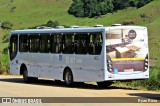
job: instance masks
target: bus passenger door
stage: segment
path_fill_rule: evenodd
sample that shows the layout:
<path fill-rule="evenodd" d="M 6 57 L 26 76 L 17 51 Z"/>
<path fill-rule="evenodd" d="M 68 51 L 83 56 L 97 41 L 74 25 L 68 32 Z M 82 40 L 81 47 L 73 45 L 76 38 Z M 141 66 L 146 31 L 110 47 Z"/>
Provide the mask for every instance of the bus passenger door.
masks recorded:
<path fill-rule="evenodd" d="M 17 68 L 18 66 L 17 67 L 18 64 L 16 59 L 18 48 L 18 35 L 11 35 L 10 42 L 9 53 L 10 51 L 10 73 L 13 74 L 20 74 Z"/>

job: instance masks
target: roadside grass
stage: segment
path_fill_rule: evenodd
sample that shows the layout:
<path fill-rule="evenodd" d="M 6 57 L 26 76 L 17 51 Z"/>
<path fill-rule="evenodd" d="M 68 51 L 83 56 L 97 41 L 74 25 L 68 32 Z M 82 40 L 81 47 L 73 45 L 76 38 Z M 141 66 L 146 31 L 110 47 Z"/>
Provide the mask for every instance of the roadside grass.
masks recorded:
<path fill-rule="evenodd" d="M 9 55 L 7 54 L 0 54 L 0 74 L 9 74 Z"/>
<path fill-rule="evenodd" d="M 130 82 L 122 82 L 118 81 L 113 84 L 113 86 L 121 87 L 126 88 L 136 89 L 151 90 L 160 91 L 160 71 L 157 70 L 160 70 L 160 68 L 154 67 L 150 67 L 150 75 L 149 79 L 141 80 L 134 80 Z"/>

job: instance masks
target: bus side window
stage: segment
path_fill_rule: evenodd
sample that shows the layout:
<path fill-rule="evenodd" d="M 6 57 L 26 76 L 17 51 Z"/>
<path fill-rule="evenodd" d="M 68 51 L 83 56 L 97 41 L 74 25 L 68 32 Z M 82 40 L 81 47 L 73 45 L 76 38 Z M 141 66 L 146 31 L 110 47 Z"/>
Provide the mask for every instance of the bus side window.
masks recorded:
<path fill-rule="evenodd" d="M 75 39 L 76 44 L 75 47 L 76 51 L 75 49 L 76 52 L 74 53 L 79 54 L 87 54 L 88 50 L 88 33 L 79 33 L 75 35 L 76 41 Z"/>
<path fill-rule="evenodd" d="M 60 53 L 62 48 L 62 35 L 60 34 L 52 34 L 51 37 L 51 52 L 54 53 Z"/>
<path fill-rule="evenodd" d="M 25 35 L 20 35 L 19 38 L 19 43 L 20 41 L 19 46 L 19 51 L 22 52 L 28 52 L 29 48 L 28 41 L 28 35 L 27 34 Z"/>
<path fill-rule="evenodd" d="M 11 35 L 10 42 L 10 60 L 12 60 L 16 57 L 18 49 L 18 35 Z"/>
<path fill-rule="evenodd" d="M 50 34 L 41 34 L 40 37 L 40 42 L 39 40 L 40 46 L 40 52 L 45 53 L 49 53 L 50 49 Z"/>
<path fill-rule="evenodd" d="M 30 52 L 38 52 L 39 50 L 39 35 L 37 34 L 33 34 L 35 35 L 30 35 L 29 38 L 29 44 Z"/>
<path fill-rule="evenodd" d="M 102 47 L 102 37 L 101 33 L 90 33 L 89 38 L 89 54 L 94 55 L 99 55 L 101 53 Z"/>
<path fill-rule="evenodd" d="M 63 53 L 69 54 L 73 54 L 74 52 L 74 34 L 70 33 L 72 34 L 64 34 L 63 37 Z"/>

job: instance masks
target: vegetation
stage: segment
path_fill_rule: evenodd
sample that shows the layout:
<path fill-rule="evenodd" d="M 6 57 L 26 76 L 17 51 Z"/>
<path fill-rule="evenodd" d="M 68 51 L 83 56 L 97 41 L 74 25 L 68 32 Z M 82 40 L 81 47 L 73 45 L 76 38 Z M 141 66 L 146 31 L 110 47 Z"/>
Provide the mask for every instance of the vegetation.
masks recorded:
<path fill-rule="evenodd" d="M 116 11 L 113 7 L 113 11 L 114 10 L 112 14 L 101 15 L 100 17 L 88 18 L 87 17 L 83 18 L 76 18 L 75 16 L 71 15 L 68 14 L 67 11 L 73 3 L 72 0 L 17 0 L 5 0 L 1 0 L 0 7 L 0 23 L 6 21 L 7 21 L 13 24 L 12 28 L 12 30 L 19 29 L 25 29 L 30 27 L 42 25 L 47 24 L 50 20 L 54 22 L 56 21 L 59 22 L 59 25 L 63 25 L 70 26 L 74 25 L 85 26 L 93 26 L 97 24 L 102 24 L 105 26 L 110 26 L 111 24 L 118 23 L 124 24 L 126 25 L 131 24 L 145 26 L 148 28 L 149 33 L 150 65 L 150 77 L 148 80 L 142 81 L 135 81 L 126 83 L 122 83 L 120 84 L 125 84 L 127 86 L 141 86 L 145 87 L 146 85 L 146 89 L 153 90 L 160 90 L 159 83 L 160 85 L 160 77 L 159 79 L 160 73 L 160 53 L 159 55 L 160 49 L 159 51 L 160 43 L 160 29 L 159 31 L 160 25 L 160 0 L 154 0 L 148 4 L 140 8 L 139 7 L 137 8 L 138 5 L 137 2 L 133 3 L 129 2 L 134 6 L 130 7 L 126 7 Z M 6 51 L 7 47 L 8 47 L 9 33 L 11 29 L 2 29 L 0 26 L 0 73 L 8 73 L 9 71 L 9 57 Z M 12 13 L 11 11 L 11 7 L 16 7 Z M 147 0 L 141 0 L 144 1 L 149 1 Z"/>
<path fill-rule="evenodd" d="M 29 29 L 35 29 L 39 27 L 39 28 L 42 27 L 47 27 L 56 28 L 56 26 L 59 26 L 59 22 L 58 21 L 54 21 L 50 20 L 45 24 L 44 24 L 32 27 L 29 27 Z"/>
<path fill-rule="evenodd" d="M 9 56 L 6 54 L 0 54 L 0 74 L 8 74 L 9 72 Z"/>
<path fill-rule="evenodd" d="M 119 81 L 114 84 L 116 86 L 123 87 L 127 87 L 136 89 L 140 89 L 153 90 L 160 90 L 160 72 L 156 70 L 159 70 L 160 68 L 156 69 L 158 68 L 151 67 L 150 72 L 150 78 L 146 80 L 137 80 L 129 82 L 121 82 Z"/>
<path fill-rule="evenodd" d="M 7 21 L 1 21 L 1 23 L 0 27 L 3 29 L 12 29 L 13 25 L 11 22 Z"/>
<path fill-rule="evenodd" d="M 124 9 L 128 7 L 133 7 L 140 8 L 152 1 L 154 0 L 112 0 L 112 2 L 114 6 L 114 10 Z"/>
<path fill-rule="evenodd" d="M 68 11 L 69 14 L 72 14 L 76 16 L 77 17 L 91 17 L 98 16 L 106 14 L 110 12 L 112 12 L 113 8 L 113 4 L 112 4 L 111 0 L 73 0 L 73 2 L 69 10 Z"/>
<path fill-rule="evenodd" d="M 151 1 L 153 0 L 73 0 L 73 2 L 68 11 L 68 13 L 73 15 L 77 17 L 93 17 L 102 15 L 113 12 L 114 11 L 121 10 L 119 9 L 124 9 L 128 7 L 135 7 L 139 8 L 145 5 Z"/>
<path fill-rule="evenodd" d="M 2 41 L 4 43 L 8 43 L 9 41 L 9 34 L 7 34 L 3 36 Z"/>

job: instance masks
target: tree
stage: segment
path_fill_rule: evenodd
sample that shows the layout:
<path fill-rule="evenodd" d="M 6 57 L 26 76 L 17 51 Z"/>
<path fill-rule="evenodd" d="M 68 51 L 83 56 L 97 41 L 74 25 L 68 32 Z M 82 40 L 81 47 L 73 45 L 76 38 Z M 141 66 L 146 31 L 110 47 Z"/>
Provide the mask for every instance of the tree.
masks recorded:
<path fill-rule="evenodd" d="M 83 5 L 84 3 L 80 0 L 73 0 L 73 2 L 70 7 L 68 11 L 69 14 L 72 14 L 76 16 L 77 17 L 84 17 L 84 12 Z"/>
<path fill-rule="evenodd" d="M 99 16 L 100 14 L 98 8 L 98 4 L 97 0 L 85 0 L 83 7 L 84 9 L 84 16 L 86 17 L 90 17 Z"/>
<path fill-rule="evenodd" d="M 130 6 L 129 3 L 130 0 L 113 0 L 113 2 L 112 2 L 114 6 L 114 10 L 116 10 L 114 11 L 126 8 Z"/>
<path fill-rule="evenodd" d="M 129 3 L 130 6 L 132 7 L 136 7 L 138 3 L 138 0 L 130 0 Z"/>
<path fill-rule="evenodd" d="M 138 8 L 142 7 L 152 1 L 154 0 L 138 0 L 137 7 Z"/>
<path fill-rule="evenodd" d="M 113 0 L 73 0 L 73 2 L 71 6 L 68 11 L 68 13 L 73 15 L 77 17 L 91 17 L 100 16 L 101 14 L 105 14 L 109 12 L 112 12 L 113 8 L 112 2 L 111 1 Z"/>
<path fill-rule="evenodd" d="M 102 15 L 115 11 L 122 9 L 124 9 L 130 7 L 135 7 L 139 8 L 145 5 L 151 1 L 153 0 L 73 0 L 73 2 L 70 7 L 68 11 L 68 13 L 73 15 L 77 17 L 93 17 Z"/>
<path fill-rule="evenodd" d="M 139 8 L 145 5 L 145 0 L 140 0 L 137 5 L 137 8 Z"/>
<path fill-rule="evenodd" d="M 102 3 L 101 1 L 99 5 L 100 13 L 103 15 L 113 11 L 113 7 L 112 0 L 102 0 Z"/>

